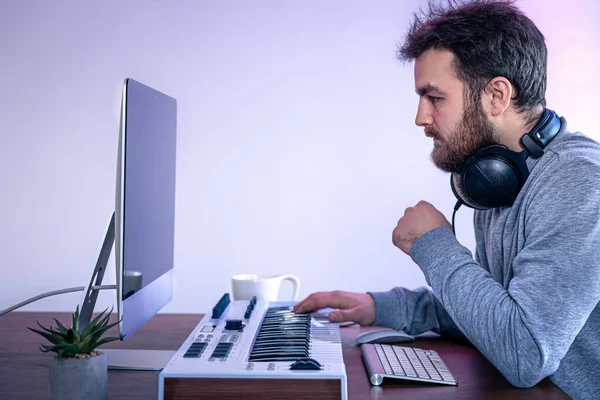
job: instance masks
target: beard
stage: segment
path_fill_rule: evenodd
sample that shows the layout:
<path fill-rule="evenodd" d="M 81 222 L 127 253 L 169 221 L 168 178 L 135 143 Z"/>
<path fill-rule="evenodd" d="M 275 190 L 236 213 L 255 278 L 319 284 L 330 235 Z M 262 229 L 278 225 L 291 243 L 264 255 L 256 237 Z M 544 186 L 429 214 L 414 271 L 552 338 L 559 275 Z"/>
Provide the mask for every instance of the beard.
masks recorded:
<path fill-rule="evenodd" d="M 469 101 L 463 113 L 463 115 L 458 125 L 453 132 L 449 135 L 447 139 L 442 139 L 438 131 L 431 127 L 425 127 L 425 135 L 438 139 L 438 143 L 434 144 L 434 148 L 431 154 L 431 158 L 434 164 L 440 169 L 447 172 L 460 172 L 461 169 L 466 159 L 480 149 L 496 144 L 498 144 L 496 130 L 492 124 L 487 118 L 479 105 L 475 102 Z"/>

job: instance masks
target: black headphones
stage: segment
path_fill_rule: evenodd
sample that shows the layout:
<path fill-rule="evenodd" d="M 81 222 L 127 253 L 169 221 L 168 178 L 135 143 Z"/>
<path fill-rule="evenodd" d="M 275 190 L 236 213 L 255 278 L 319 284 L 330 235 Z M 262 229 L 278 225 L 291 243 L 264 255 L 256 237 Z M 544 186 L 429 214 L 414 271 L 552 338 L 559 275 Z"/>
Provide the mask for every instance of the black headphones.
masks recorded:
<path fill-rule="evenodd" d="M 493 145 L 479 150 L 473 155 L 467 158 L 459 173 L 453 173 L 451 177 L 451 184 L 452 190 L 458 201 L 455 207 L 455 211 L 463 204 L 469 207 L 481 210 L 512 205 L 530 173 L 525 162 L 528 157 L 537 158 L 542 157 L 544 149 L 560 130 L 561 126 L 561 120 L 554 111 L 545 108 L 542 117 L 532 130 L 524 135 L 521 140 L 524 150 L 520 152 L 515 152 L 502 145 Z"/>

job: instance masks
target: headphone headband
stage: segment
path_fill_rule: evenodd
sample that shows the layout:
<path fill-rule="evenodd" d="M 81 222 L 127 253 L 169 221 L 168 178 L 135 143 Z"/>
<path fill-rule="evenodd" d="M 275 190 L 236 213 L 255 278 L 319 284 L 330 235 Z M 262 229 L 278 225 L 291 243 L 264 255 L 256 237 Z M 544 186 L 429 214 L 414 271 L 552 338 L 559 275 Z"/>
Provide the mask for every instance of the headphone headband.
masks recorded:
<path fill-rule="evenodd" d="M 561 121 L 554 111 L 547 109 L 546 108 L 540 119 L 530 132 L 526 133 L 521 139 L 521 143 L 530 154 L 531 158 L 539 158 L 543 154 L 543 150 L 559 131 L 561 126 Z"/>

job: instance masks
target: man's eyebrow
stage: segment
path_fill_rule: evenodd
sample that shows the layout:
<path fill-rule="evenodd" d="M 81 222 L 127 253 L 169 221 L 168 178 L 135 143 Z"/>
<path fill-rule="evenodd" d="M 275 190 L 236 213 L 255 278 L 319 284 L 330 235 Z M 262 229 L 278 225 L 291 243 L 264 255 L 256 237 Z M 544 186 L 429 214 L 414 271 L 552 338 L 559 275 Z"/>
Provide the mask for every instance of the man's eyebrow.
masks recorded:
<path fill-rule="evenodd" d="M 442 95 L 446 95 L 446 93 L 442 90 L 438 86 L 430 84 L 428 84 L 416 89 L 416 93 L 420 96 L 423 96 L 430 92 L 433 92 L 438 93 Z"/>

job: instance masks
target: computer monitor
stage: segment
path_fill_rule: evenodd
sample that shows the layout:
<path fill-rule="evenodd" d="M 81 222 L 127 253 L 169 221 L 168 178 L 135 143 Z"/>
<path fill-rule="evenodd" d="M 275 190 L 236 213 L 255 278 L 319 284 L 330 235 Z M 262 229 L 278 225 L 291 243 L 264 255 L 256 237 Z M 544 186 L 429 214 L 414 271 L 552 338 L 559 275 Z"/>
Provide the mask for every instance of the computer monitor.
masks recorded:
<path fill-rule="evenodd" d="M 119 321 L 119 334 L 122 341 L 128 338 L 172 299 L 174 275 L 174 245 L 177 103 L 174 98 L 128 77 L 123 86 L 117 162 L 115 211 L 111 217 L 97 263 L 82 300 L 80 331 L 89 323 L 114 241 L 115 250 L 116 286 L 109 287 L 116 289 L 116 299 Z M 137 351 L 107 351 L 109 368 L 161 369 L 175 352 Z"/>
<path fill-rule="evenodd" d="M 126 339 L 172 299 L 173 284 L 176 154 L 176 117 L 177 105 L 175 99 L 132 79 L 126 79 L 123 90 L 122 126 L 119 143 L 115 213 L 115 248 L 118 314 L 121 321 L 119 327 L 121 336 Z"/>

